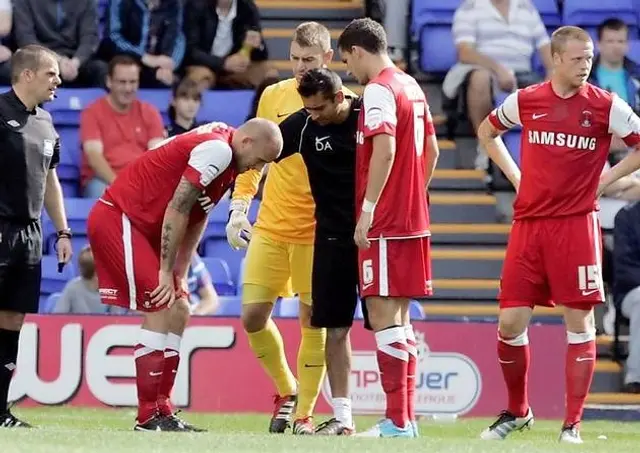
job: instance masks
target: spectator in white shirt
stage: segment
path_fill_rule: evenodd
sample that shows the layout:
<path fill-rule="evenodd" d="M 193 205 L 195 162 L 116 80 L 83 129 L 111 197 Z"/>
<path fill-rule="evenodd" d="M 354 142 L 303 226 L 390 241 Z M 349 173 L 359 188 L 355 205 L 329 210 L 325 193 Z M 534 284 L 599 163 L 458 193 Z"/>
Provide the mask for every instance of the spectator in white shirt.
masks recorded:
<path fill-rule="evenodd" d="M 552 66 L 549 36 L 537 10 L 530 0 L 466 0 L 457 10 L 454 17 L 453 34 L 458 53 L 459 64 L 452 68 L 447 78 L 454 79 L 453 86 L 454 97 L 460 96 L 467 115 L 475 130 L 494 107 L 493 94 L 495 89 L 510 92 L 518 88 L 540 81 L 541 77 L 532 70 L 532 56 L 537 49 L 548 74 Z M 485 170 L 489 161 L 485 158 L 480 158 L 476 163 L 476 167 Z"/>

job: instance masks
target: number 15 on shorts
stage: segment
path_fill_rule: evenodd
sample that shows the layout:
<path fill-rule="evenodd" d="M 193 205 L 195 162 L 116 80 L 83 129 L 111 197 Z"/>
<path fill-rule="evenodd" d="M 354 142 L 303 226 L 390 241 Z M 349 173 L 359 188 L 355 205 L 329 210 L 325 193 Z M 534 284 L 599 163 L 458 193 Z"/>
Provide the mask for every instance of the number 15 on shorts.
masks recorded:
<path fill-rule="evenodd" d="M 584 297 L 597 292 L 601 289 L 601 278 L 599 268 L 597 265 L 589 265 L 587 266 L 578 266 L 578 288 Z"/>

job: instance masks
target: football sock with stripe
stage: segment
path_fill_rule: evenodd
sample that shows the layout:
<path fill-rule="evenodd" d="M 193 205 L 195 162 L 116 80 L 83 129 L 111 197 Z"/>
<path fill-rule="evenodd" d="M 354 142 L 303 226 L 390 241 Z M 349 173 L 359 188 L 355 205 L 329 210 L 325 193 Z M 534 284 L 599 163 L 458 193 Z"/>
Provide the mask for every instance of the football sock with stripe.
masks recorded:
<path fill-rule="evenodd" d="M 522 417 L 526 415 L 529 408 L 527 387 L 528 377 L 528 371 L 530 360 L 530 352 L 527 331 L 514 338 L 505 338 L 498 335 L 497 349 L 499 361 L 508 393 L 508 403 L 507 410 L 513 415 L 517 417 Z"/>
<path fill-rule="evenodd" d="M 417 357 L 417 345 L 415 336 L 413 326 L 409 324 L 404 326 L 407 344 L 408 357 L 407 372 L 407 414 L 410 421 L 416 421 L 415 410 L 415 395 L 416 379 Z"/>
<path fill-rule="evenodd" d="M 136 384 L 138 396 L 138 414 L 137 419 L 138 423 L 143 424 L 157 414 L 158 410 L 157 402 L 164 369 L 164 352 L 166 340 L 166 334 L 150 331 L 142 328 L 139 335 L 139 342 L 134 349 L 134 354 L 136 370 Z"/>
<path fill-rule="evenodd" d="M 164 353 L 164 364 L 162 378 L 160 383 L 157 402 L 159 411 L 162 415 L 169 416 L 173 414 L 173 409 L 170 400 L 171 392 L 173 388 L 175 381 L 180 360 L 179 349 L 180 351 L 181 336 L 173 333 L 168 333 Z"/>
<path fill-rule="evenodd" d="M 566 358 L 566 413 L 564 422 L 564 426 L 571 426 L 580 423 L 584 408 L 585 401 L 590 388 L 595 368 L 596 360 L 596 337 L 595 330 L 583 333 L 579 333 L 567 332 L 568 347 Z"/>
<path fill-rule="evenodd" d="M 382 387 L 386 397 L 386 418 L 390 419 L 397 427 L 405 428 L 408 422 L 407 386 L 408 364 L 409 356 L 404 326 L 393 326 L 375 333 L 377 348 L 377 357 Z"/>

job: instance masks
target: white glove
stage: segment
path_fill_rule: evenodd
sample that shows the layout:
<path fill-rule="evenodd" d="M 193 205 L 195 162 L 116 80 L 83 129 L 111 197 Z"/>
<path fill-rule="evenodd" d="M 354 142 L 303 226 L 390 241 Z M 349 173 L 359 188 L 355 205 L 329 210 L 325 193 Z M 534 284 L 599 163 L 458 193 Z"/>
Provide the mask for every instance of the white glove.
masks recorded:
<path fill-rule="evenodd" d="M 247 208 L 247 204 L 243 201 L 239 200 L 235 200 L 231 202 L 230 212 L 231 212 L 229 220 L 226 226 L 227 239 L 230 246 L 236 250 L 247 248 L 252 235 L 252 226 L 249 221 L 246 214 Z"/>

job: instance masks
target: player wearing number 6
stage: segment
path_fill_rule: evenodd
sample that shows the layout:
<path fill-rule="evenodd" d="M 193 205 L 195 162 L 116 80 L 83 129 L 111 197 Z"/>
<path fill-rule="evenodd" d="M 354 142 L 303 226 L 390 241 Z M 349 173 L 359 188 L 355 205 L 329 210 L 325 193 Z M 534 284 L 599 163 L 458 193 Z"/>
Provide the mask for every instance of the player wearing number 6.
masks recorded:
<path fill-rule="evenodd" d="M 429 108 L 424 93 L 415 80 L 395 67 L 386 53 L 387 41 L 383 27 L 371 19 L 358 19 L 351 22 L 339 37 L 338 44 L 342 58 L 349 70 L 365 86 L 357 133 L 356 172 L 356 205 L 358 221 L 355 232 L 355 241 L 359 248 L 360 286 L 361 297 L 365 298 L 368 321 L 375 334 L 377 346 L 377 358 L 387 402 L 386 419 L 360 435 L 379 437 L 417 437 L 414 408 L 416 353 L 415 335 L 409 321 L 409 300 L 431 295 L 430 243 L 429 220 L 426 189 L 435 166 L 439 152 Z"/>

